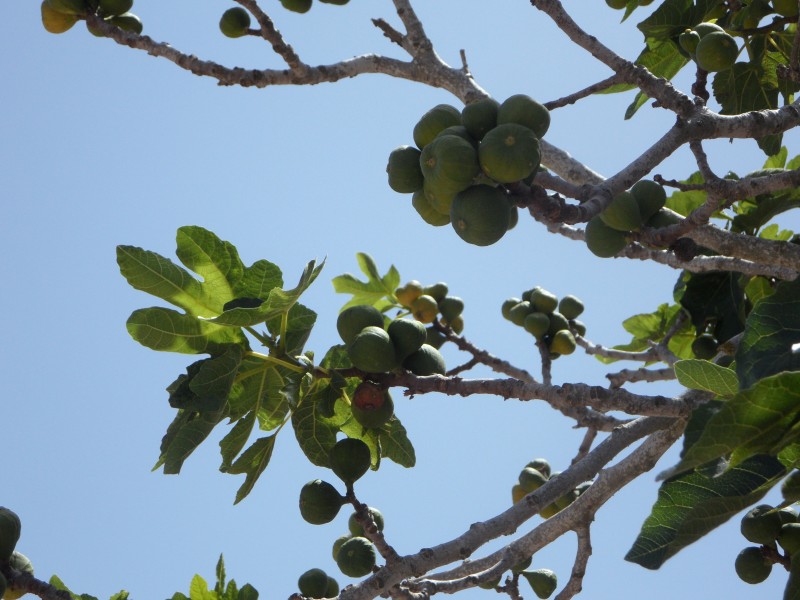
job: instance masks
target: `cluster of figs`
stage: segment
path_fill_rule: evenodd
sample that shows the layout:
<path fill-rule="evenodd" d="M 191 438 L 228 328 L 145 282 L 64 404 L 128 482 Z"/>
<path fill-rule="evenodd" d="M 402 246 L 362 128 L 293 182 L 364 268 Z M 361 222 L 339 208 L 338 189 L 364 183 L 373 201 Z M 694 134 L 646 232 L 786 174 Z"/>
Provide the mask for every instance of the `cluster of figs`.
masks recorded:
<path fill-rule="evenodd" d="M 536 458 L 528 463 L 520 472 L 517 483 L 512 486 L 512 502 L 515 504 L 520 501 L 528 494 L 537 490 L 550 480 L 558 476 L 560 472 L 552 472 L 549 462 L 543 458 Z M 587 481 L 582 483 L 562 496 L 553 503 L 541 509 L 540 516 L 546 519 L 553 516 L 571 504 L 591 486 L 591 482 Z"/>
<path fill-rule="evenodd" d="M 232 38 L 236 38 L 244 36 L 249 33 L 251 22 L 250 14 L 242 7 L 237 6 L 226 10 L 221 17 L 219 24 L 220 31 L 226 36 Z M 290 11 L 298 13 L 307 13 L 311 8 L 314 0 L 280 0 L 283 7 Z M 347 4 L 350 0 L 318 0 L 324 4 L 342 5 Z"/>
<path fill-rule="evenodd" d="M 750 542 L 756 545 L 746 547 L 736 557 L 734 566 L 738 577 L 746 583 L 755 584 L 763 582 L 770 574 L 775 563 L 779 560 L 787 565 L 800 559 L 800 517 L 794 509 L 783 505 L 776 507 L 766 504 L 760 504 L 749 510 L 741 520 L 740 529 L 743 536 Z M 786 504 L 800 501 L 800 471 L 795 470 L 782 482 L 781 491 Z M 779 553 L 778 547 L 783 550 L 783 555 Z"/>
<path fill-rule="evenodd" d="M 377 561 L 377 553 L 373 544 L 365 535 L 364 523 L 374 526 L 376 531 L 382 531 L 384 526 L 383 516 L 378 509 L 361 505 L 360 509 L 353 512 L 348 521 L 349 533 L 337 539 L 333 549 L 333 557 L 342 573 L 350 577 L 362 577 L 373 571 Z M 333 484 L 316 478 L 302 487 L 299 498 L 300 513 L 305 521 L 317 525 L 328 523 L 334 520 L 344 504 L 348 503 L 348 498 L 340 493 Z M 360 439 L 347 437 L 336 442 L 329 452 L 329 466 L 350 492 L 354 483 L 364 475 L 371 465 L 371 453 L 367 444 Z M 326 598 L 335 597 L 340 589 L 336 580 L 319 568 L 312 568 L 301 575 L 297 584 L 302 595 L 309 598 Z"/>
<path fill-rule="evenodd" d="M 94 15 L 119 28 L 139 34 L 144 30 L 141 19 L 130 11 L 133 5 L 133 0 L 44 0 L 41 4 L 41 20 L 46 31 L 56 34 L 64 33 L 70 29 L 80 20 L 86 20 L 87 15 Z M 87 21 L 87 29 L 96 36 L 103 36 L 104 34 L 95 28 Z"/>
<path fill-rule="evenodd" d="M 502 304 L 501 311 L 504 318 L 523 328 L 548 349 L 551 360 L 562 355 L 572 354 L 576 348 L 575 333 L 584 337 L 586 330 L 585 325 L 576 318 L 584 312 L 584 303 L 574 295 L 567 295 L 559 299 L 556 295 L 541 287 L 537 286 L 522 293 L 522 298 L 509 298 Z"/>
<path fill-rule="evenodd" d="M 678 48 L 686 57 L 693 59 L 699 68 L 708 72 L 716 72 L 728 70 L 733 67 L 739 52 L 738 46 L 734 38 L 721 27 L 713 23 L 701 23 L 692 28 L 686 30 L 678 36 Z"/>
<path fill-rule="evenodd" d="M 451 225 L 459 236 L 469 243 L 484 246 L 497 242 L 518 220 L 517 207 L 511 202 L 504 186 L 522 181 L 530 183 L 540 165 L 541 155 L 540 140 L 549 128 L 550 116 L 546 107 L 525 94 L 516 94 L 501 103 L 488 97 L 467 104 L 461 111 L 448 104 L 437 105 L 424 114 L 415 126 L 413 132 L 414 145 L 400 146 L 390 153 L 387 166 L 388 183 L 396 192 L 413 194 L 412 205 L 426 222 L 435 226 Z"/>
<path fill-rule="evenodd" d="M 9 583 L 2 571 L 11 570 L 32 575 L 34 571 L 31 561 L 23 554 L 15 550 L 16 546 L 21 534 L 21 522 L 18 515 L 10 509 L 5 507 L 0 507 L 0 597 L 4 600 L 16 600 L 28 592 Z"/>

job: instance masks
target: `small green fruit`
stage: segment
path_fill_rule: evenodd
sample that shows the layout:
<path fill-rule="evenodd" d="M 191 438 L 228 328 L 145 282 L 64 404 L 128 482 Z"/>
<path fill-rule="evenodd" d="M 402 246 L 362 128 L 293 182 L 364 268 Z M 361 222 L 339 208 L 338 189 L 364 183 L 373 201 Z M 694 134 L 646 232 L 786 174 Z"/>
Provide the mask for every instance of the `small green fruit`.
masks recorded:
<path fill-rule="evenodd" d="M 438 309 L 444 320 L 451 321 L 463 313 L 464 303 L 461 298 L 453 296 L 447 296 L 438 302 Z"/>
<path fill-rule="evenodd" d="M 568 355 L 573 353 L 576 348 L 576 342 L 571 332 L 567 330 L 559 330 L 554 334 L 549 346 L 550 352 L 560 355 Z"/>
<path fill-rule="evenodd" d="M 414 147 L 405 145 L 398 147 L 390 153 L 386 169 L 388 177 L 389 186 L 395 191 L 401 193 L 412 193 L 421 189 L 423 185 L 424 181 L 423 175 L 420 166 L 420 150 Z"/>
<path fill-rule="evenodd" d="M 395 319 L 388 326 L 387 331 L 391 339 L 395 349 L 395 353 L 398 360 L 402 361 L 411 354 L 416 351 L 426 342 L 427 336 L 427 332 L 425 326 L 420 321 L 409 319 Z"/>
<path fill-rule="evenodd" d="M 800 548 L 800 523 L 786 523 L 782 525 L 777 540 L 781 546 L 789 556 L 794 555 Z"/>
<path fill-rule="evenodd" d="M 524 498 L 527 494 L 521 484 L 515 484 L 512 488 L 512 504 L 515 504 Z"/>
<path fill-rule="evenodd" d="M 709 360 L 716 356 L 718 348 L 718 342 L 712 334 L 708 333 L 704 333 L 696 337 L 693 341 L 691 347 L 692 351 L 696 358 L 701 359 Z"/>
<path fill-rule="evenodd" d="M 376 552 L 374 547 L 368 539 L 361 537 L 353 537 L 342 544 L 337 557 L 336 561 L 342 573 L 350 577 L 362 577 L 371 573 L 376 564 Z"/>
<path fill-rule="evenodd" d="M 408 356 L 403 362 L 403 367 L 418 376 L 424 376 L 437 374 L 444 375 L 446 372 L 446 365 L 443 357 L 437 349 L 427 343 L 422 345 L 419 349 Z"/>
<path fill-rule="evenodd" d="M 114 16 L 121 15 L 131 10 L 133 6 L 133 0 L 99 0 L 98 5 L 99 13 L 104 16 Z"/>
<path fill-rule="evenodd" d="M 535 311 L 546 313 L 548 314 L 553 312 L 558 307 L 558 299 L 554 294 L 540 287 L 536 287 L 531 292 L 530 297 L 530 301 Z"/>
<path fill-rule="evenodd" d="M 740 552 L 735 561 L 735 569 L 737 574 L 742 581 L 751 584 L 755 584 L 763 582 L 769 575 L 772 569 L 773 563 L 765 557 L 760 547 L 747 547 Z"/>
<path fill-rule="evenodd" d="M 545 335 L 550 327 L 550 317 L 546 314 L 542 312 L 532 312 L 526 316 L 523 322 L 523 328 L 538 339 Z"/>
<path fill-rule="evenodd" d="M 624 233 L 610 227 L 599 217 L 593 217 L 587 224 L 585 230 L 585 239 L 587 246 L 592 253 L 599 257 L 606 258 L 613 257 L 625 248 L 627 241 Z"/>
<path fill-rule="evenodd" d="M 537 596 L 543 600 L 550 597 L 557 587 L 557 579 L 556 575 L 552 570 L 546 569 L 541 569 L 533 571 L 524 571 L 521 573 L 526 579 Z"/>
<path fill-rule="evenodd" d="M 398 362 L 393 344 L 389 335 L 382 327 L 374 326 L 367 326 L 359 333 L 347 347 L 348 354 L 354 366 L 367 373 L 382 373 L 390 371 L 398 366 Z"/>
<path fill-rule="evenodd" d="M 21 535 L 21 522 L 17 514 L 11 510 L 5 507 L 0 507 L 0 563 L 9 560 Z"/>
<path fill-rule="evenodd" d="M 584 305 L 582 301 L 573 295 L 567 295 L 560 300 L 558 308 L 560 313 L 568 320 L 575 320 L 584 310 Z"/>
<path fill-rule="evenodd" d="M 353 537 L 364 536 L 364 529 L 358 521 L 356 517 L 356 512 L 351 514 L 348 520 L 348 527 Z M 367 509 L 379 532 L 382 532 L 384 528 L 384 519 L 381 512 L 377 509 L 373 507 L 368 507 Z"/>
<path fill-rule="evenodd" d="M 573 332 L 582 337 L 586 335 L 586 327 L 584 323 L 578 320 L 570 320 L 569 322 L 570 328 Z"/>
<path fill-rule="evenodd" d="M 69 30 L 79 20 L 77 16 L 72 14 L 67 14 L 57 11 L 50 7 L 46 0 L 41 3 L 41 21 L 46 31 L 55 34 L 63 33 Z"/>
<path fill-rule="evenodd" d="M 537 470 L 541 473 L 548 478 L 551 476 L 551 467 L 549 463 L 546 459 L 542 458 L 536 458 L 529 462 L 526 466 Z"/>
<path fill-rule="evenodd" d="M 364 381 L 356 387 L 351 405 L 351 411 L 356 421 L 367 429 L 380 427 L 391 419 L 394 409 L 393 401 L 388 391 L 369 381 Z"/>
<path fill-rule="evenodd" d="M 525 301 L 523 300 L 509 310 L 509 320 L 516 325 L 523 327 L 525 320 L 530 313 L 535 312 L 529 301 Z"/>
<path fill-rule="evenodd" d="M 321 480 L 317 479 L 304 485 L 300 492 L 299 505 L 302 518 L 312 524 L 323 524 L 332 521 L 337 515 L 343 503 L 344 499 L 332 485 Z"/>
<path fill-rule="evenodd" d="M 732 68 L 738 55 L 739 49 L 734 38 L 725 32 L 711 32 L 701 39 L 697 46 L 695 54 L 695 59 L 699 67 L 704 70 L 710 72 L 717 72 L 726 70 Z"/>
<path fill-rule="evenodd" d="M 525 467 L 521 472 L 519 476 L 519 484 L 525 493 L 530 493 L 538 489 L 546 483 L 548 479 L 543 473 L 531 467 Z"/>
<path fill-rule="evenodd" d="M 126 13 L 111 17 L 108 22 L 117 27 L 125 31 L 129 31 L 140 35 L 143 31 L 143 25 L 141 19 L 136 15 L 132 13 Z"/>
<path fill-rule="evenodd" d="M 423 294 L 423 288 L 420 282 L 413 280 L 408 282 L 403 286 L 396 289 L 395 292 L 395 296 L 398 302 L 407 308 L 410 308 L 413 301 L 421 295 Z"/>
<path fill-rule="evenodd" d="M 480 140 L 484 137 L 487 132 L 496 127 L 498 110 L 500 105 L 497 101 L 491 98 L 485 98 L 468 104 L 462 109 L 461 116 L 461 122 L 473 138 Z"/>
<path fill-rule="evenodd" d="M 336 539 L 333 544 L 332 549 L 332 555 L 335 562 L 339 551 L 342 545 L 348 540 L 352 538 L 352 535 L 348 534 L 345 534 Z"/>
<path fill-rule="evenodd" d="M 630 192 L 636 200 L 641 217 L 643 221 L 647 221 L 663 207 L 666 201 L 666 193 L 663 187 L 654 181 L 650 180 L 640 180 L 631 187 Z"/>
<path fill-rule="evenodd" d="M 412 206 L 425 222 L 436 227 L 447 225 L 450 221 L 449 208 L 447 213 L 440 212 L 433 204 L 424 190 L 417 190 L 412 197 Z"/>
<path fill-rule="evenodd" d="M 325 598 L 334 598 L 338 596 L 340 590 L 338 582 L 332 577 L 328 575 L 325 596 Z M 320 1 L 326 1 L 322 0 Z"/>
<path fill-rule="evenodd" d="M 438 282 L 429 286 L 425 286 L 423 289 L 423 294 L 431 296 L 437 303 L 442 301 L 447 295 L 449 289 L 446 283 L 442 282 Z"/>
<path fill-rule="evenodd" d="M 631 192 L 626 192 L 621 193 L 615 197 L 606 209 L 601 213 L 600 217 L 605 224 L 613 229 L 623 232 L 638 230 L 642 225 L 642 219 L 636 199 Z"/>
<path fill-rule="evenodd" d="M 366 443 L 359 439 L 353 438 L 345 438 L 338 441 L 331 449 L 329 453 L 330 466 L 334 473 L 346 484 L 352 484 L 364 475 L 369 468 L 371 463 L 371 453 L 369 448 Z"/>
<path fill-rule="evenodd" d="M 624 9 L 627 6 L 628 0 L 606 0 L 606 5 L 613 9 L 618 10 Z"/>
<path fill-rule="evenodd" d="M 800 470 L 794 470 L 784 479 L 781 485 L 781 493 L 785 501 L 790 502 L 795 502 L 800 501 Z"/>
<path fill-rule="evenodd" d="M 86 15 L 89 11 L 89 7 L 86 0 L 43 0 L 50 10 L 64 14 L 75 15 Z"/>
<path fill-rule="evenodd" d="M 316 568 L 312 568 L 302 574 L 298 580 L 298 589 L 303 596 L 310 598 L 325 598 L 328 584 L 328 576 L 322 569 Z"/>
<path fill-rule="evenodd" d="M 757 544 L 768 545 L 773 545 L 781 529 L 781 522 L 780 517 L 772 507 L 768 505 L 758 505 L 747 512 L 743 518 L 740 527 L 742 535 L 749 541 Z"/>
<path fill-rule="evenodd" d="M 226 36 L 230 38 L 237 38 L 247 35 L 251 22 L 250 14 L 242 7 L 234 7 L 225 11 L 220 19 L 219 26 L 221 32 Z"/>
<path fill-rule="evenodd" d="M 560 331 L 564 330 L 569 331 L 569 322 L 560 312 L 554 311 L 549 315 L 550 323 L 547 333 L 553 335 Z"/>
<path fill-rule="evenodd" d="M 529 96 L 522 94 L 518 94 L 510 97 L 503 102 L 499 107 L 497 117 L 497 124 L 514 123 L 530 128 L 538 138 L 542 138 L 548 130 L 550 125 L 550 115 L 547 108 Z"/>
<path fill-rule="evenodd" d="M 433 141 L 440 132 L 448 127 L 461 124 L 461 114 L 455 107 L 445 104 L 441 104 L 432 108 L 423 115 L 415 126 L 413 132 L 413 139 L 418 148 L 422 149 Z"/>
<path fill-rule="evenodd" d="M 411 306 L 412 314 L 416 320 L 424 324 L 429 324 L 436 320 L 438 313 L 438 303 L 434 297 L 427 294 L 423 294 L 413 301 Z"/>
<path fill-rule="evenodd" d="M 501 313 L 504 318 L 511 321 L 511 310 L 523 300 L 516 298 L 510 298 L 503 302 L 501 309 Z"/>
<path fill-rule="evenodd" d="M 508 229 L 510 214 L 510 206 L 504 192 L 498 188 L 485 185 L 474 185 L 458 193 L 453 200 L 450 216 L 451 224 L 458 235 L 466 242 L 480 246 L 487 246 L 495 243 L 501 239 Z"/>
<path fill-rule="evenodd" d="M 356 305 L 346 309 L 339 314 L 337 320 L 337 330 L 341 338 L 345 344 L 350 344 L 363 329 L 370 326 L 382 327 L 384 322 L 383 315 L 378 309 L 371 305 Z"/>
<path fill-rule="evenodd" d="M 681 48 L 690 56 L 694 56 L 697 46 L 701 39 L 700 34 L 692 30 L 687 30 L 679 35 L 678 42 Z"/>
<path fill-rule="evenodd" d="M 302 13 L 306 13 L 311 8 L 313 0 L 280 0 L 280 1 L 284 8 L 293 12 Z"/>
<path fill-rule="evenodd" d="M 539 139 L 531 129 L 517 123 L 508 122 L 499 125 L 487 133 L 482 140 L 478 150 L 478 157 L 481 169 L 490 178 L 501 183 L 512 183 L 526 178 L 537 169 L 541 161 L 541 152 Z"/>

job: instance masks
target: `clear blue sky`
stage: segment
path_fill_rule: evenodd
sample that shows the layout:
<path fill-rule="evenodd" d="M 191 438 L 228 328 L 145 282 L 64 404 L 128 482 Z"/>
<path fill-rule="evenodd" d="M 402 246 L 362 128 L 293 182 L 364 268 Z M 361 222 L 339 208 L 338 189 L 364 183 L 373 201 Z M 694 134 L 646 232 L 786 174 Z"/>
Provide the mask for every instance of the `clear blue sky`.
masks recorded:
<path fill-rule="evenodd" d="M 332 475 L 304 461 L 288 431 L 280 437 L 270 466 L 248 499 L 232 506 L 241 478 L 219 474 L 218 432 L 190 458 L 179 477 L 150 472 L 171 414 L 164 389 L 192 358 L 149 351 L 128 338 L 124 324 L 130 311 L 156 302 L 129 287 L 116 270 L 114 246 L 130 243 L 174 257 L 174 231 L 182 225 L 201 224 L 237 245 L 246 263 L 265 257 L 282 267 L 287 283 L 294 283 L 308 259 L 328 257 L 324 272 L 302 301 L 320 314 L 308 347 L 321 355 L 338 340 L 333 319 L 347 298 L 334 294 L 330 278 L 356 269 L 355 252 L 368 251 L 383 269 L 394 263 L 405 280 L 444 281 L 466 302 L 464 334 L 480 346 L 535 371 L 532 339 L 500 317 L 501 301 L 535 285 L 584 299 L 589 339 L 607 345 L 626 342 L 621 320 L 669 301 L 677 273 L 663 266 L 593 258 L 582 244 L 555 237 L 528 218 L 492 248 L 468 247 L 448 228 L 433 229 L 418 218 L 407 197 L 393 193 L 385 182 L 386 156 L 396 146 L 409 143 L 417 117 L 438 102 L 457 102 L 444 92 L 376 75 L 306 88 L 226 89 L 168 63 L 90 35 L 81 24 L 61 37 L 47 34 L 39 23 L 39 2 L 6 2 L 0 58 L 0 144 L 2 323 L 5 340 L 0 381 L 0 453 L 4 458 L 0 502 L 20 513 L 24 525 L 19 549 L 31 557 L 41 577 L 56 573 L 75 590 L 103 598 L 124 587 L 138 600 L 155 600 L 186 589 L 196 571 L 210 579 L 219 553 L 224 551 L 230 576 L 259 588 L 265 600 L 290 596 L 302 571 L 318 565 L 346 583 L 333 564 L 329 546 L 346 529 L 346 513 L 322 528 L 304 523 L 297 509 L 298 490 L 310 479 Z M 570 422 L 540 403 L 523 404 L 494 397 L 448 398 L 430 395 L 408 400 L 395 391 L 397 411 L 417 449 L 418 467 L 408 471 L 388 462 L 356 488 L 361 498 L 385 513 L 387 538 L 403 554 L 446 540 L 506 508 L 519 470 L 533 457 L 546 456 L 557 470 L 567 466 L 581 438 Z M 443 0 L 415 3 L 441 56 L 453 65 L 464 47 L 476 80 L 499 100 L 518 92 L 549 101 L 610 75 L 607 70 L 569 42 L 525 0 Z M 779 596 L 786 576 L 776 571 L 765 585 L 749 586 L 733 577 L 733 559 L 746 544 L 735 521 L 670 560 L 658 573 L 622 561 L 657 495 L 653 472 L 625 489 L 597 514 L 585 596 L 593 598 L 762 598 Z M 627 123 L 621 117 L 632 95 L 599 97 L 555 112 L 547 138 L 607 176 L 623 167 L 671 125 L 672 114 L 648 107 Z M 275 0 L 263 0 L 278 26 L 307 63 L 329 62 L 368 52 L 399 55 L 368 19 L 382 16 L 395 23 L 390 2 L 355 0 L 345 7 L 318 4 L 306 15 L 287 14 Z M 145 33 L 185 51 L 232 66 L 283 67 L 267 45 L 251 39 L 229 40 L 217 32 L 218 17 L 232 3 L 138 0 L 133 9 L 144 21 Z M 629 59 L 637 55 L 642 41 L 632 22 L 618 26 L 620 15 L 596 1 L 565 1 L 582 25 Z M 744 173 L 760 167 L 764 159 L 752 141 L 709 144 L 714 169 Z M 588 357 L 575 355 L 556 362 L 555 380 L 605 384 L 603 366 Z M 552 568 L 566 582 L 575 545 L 569 536 L 535 556 L 534 566 Z M 694 168 L 684 152 L 657 169 L 667 178 L 685 178 Z M 793 154 L 800 152 L 796 132 L 785 137 Z M 460 596 L 466 600 L 493 595 L 473 590 Z M 656 470 L 675 462 L 673 451 Z M 450 366 L 463 358 L 448 352 Z"/>

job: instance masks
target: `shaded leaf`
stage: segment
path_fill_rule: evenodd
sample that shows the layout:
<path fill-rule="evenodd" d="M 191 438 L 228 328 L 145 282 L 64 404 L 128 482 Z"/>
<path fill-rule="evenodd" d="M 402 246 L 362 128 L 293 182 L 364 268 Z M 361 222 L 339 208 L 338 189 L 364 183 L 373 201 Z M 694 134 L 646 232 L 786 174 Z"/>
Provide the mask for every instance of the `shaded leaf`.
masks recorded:
<path fill-rule="evenodd" d="M 252 431 L 256 417 L 256 412 L 252 410 L 243 417 L 240 418 L 226 436 L 219 442 L 222 459 L 220 471 L 227 472 L 236 456 L 242 451 Z"/>
<path fill-rule="evenodd" d="M 178 474 L 184 462 L 188 457 L 210 433 L 220 420 L 219 416 L 215 414 L 201 414 L 184 411 L 179 411 L 169 428 L 162 441 L 161 448 L 161 455 L 155 468 L 163 465 L 164 474 Z"/>
<path fill-rule="evenodd" d="M 234 504 L 237 504 L 249 494 L 256 482 L 267 466 L 271 458 L 275 442 L 275 434 L 269 436 L 260 438 L 253 443 L 231 466 L 228 471 L 230 474 L 246 474 L 245 482 L 242 484 L 237 492 Z"/>
<path fill-rule="evenodd" d="M 710 392 L 720 396 L 734 396 L 738 391 L 739 387 L 736 373 L 732 370 L 705 360 L 693 359 L 688 359 L 675 362 L 674 367 L 676 376 L 681 385 L 691 389 L 702 390 Z"/>
<path fill-rule="evenodd" d="M 785 468 L 774 457 L 761 455 L 752 457 L 717 477 L 713 478 L 694 472 L 687 473 L 665 482 L 660 487 L 657 500 L 640 533 L 624 559 L 650 569 L 658 569 L 665 561 L 685 547 L 707 534 L 740 511 L 756 502 L 784 476 Z"/>
<path fill-rule="evenodd" d="M 259 594 L 253 586 L 248 583 L 243 586 L 239 591 L 238 600 L 258 600 Z"/>
<path fill-rule="evenodd" d="M 317 314 L 312 310 L 297 302 L 290 308 L 286 317 L 286 330 L 282 345 L 283 352 L 291 356 L 295 356 L 302 353 L 306 343 L 316 321 Z M 283 316 L 279 316 L 268 322 L 267 326 L 270 332 L 275 336 L 280 335 Z"/>
<path fill-rule="evenodd" d="M 690 60 L 680 53 L 676 44 L 673 40 L 652 40 L 648 39 L 646 48 L 637 59 L 636 63 L 647 68 L 654 76 L 671 80 Z M 638 92 L 632 103 L 626 110 L 624 118 L 629 119 L 647 102 L 648 96 L 642 92 Z"/>
<path fill-rule="evenodd" d="M 759 379 L 779 372 L 800 370 L 800 353 L 793 351 L 794 345 L 800 343 L 800 279 L 790 282 L 782 282 L 777 285 L 774 293 L 761 299 L 756 303 L 748 316 L 746 326 L 736 354 L 736 369 L 742 388 L 753 386 Z"/>
<path fill-rule="evenodd" d="M 697 332 L 702 333 L 708 324 L 712 323 L 714 336 L 721 342 L 726 341 L 744 330 L 744 309 L 745 303 L 744 292 L 741 286 L 741 275 L 728 272 L 689 273 L 685 272 L 676 287 L 676 295 L 680 295 L 680 304 L 686 309 Z"/>
<path fill-rule="evenodd" d="M 380 429 L 379 436 L 382 457 L 391 460 L 400 465 L 407 468 L 413 467 L 416 462 L 415 452 L 413 446 L 407 436 L 406 430 L 395 415 Z"/>
<path fill-rule="evenodd" d="M 324 401 L 329 387 L 329 382 L 322 380 L 316 380 L 304 393 L 298 407 L 292 414 L 292 423 L 297 441 L 301 449 L 312 464 L 323 467 L 328 467 L 330 463 L 329 458 L 330 449 L 335 445 L 338 428 L 320 411 L 320 403 Z"/>
<path fill-rule="evenodd" d="M 740 392 L 733 398 L 724 403 L 720 410 L 710 419 L 699 440 L 687 451 L 674 471 L 679 472 L 688 470 L 715 459 L 726 456 L 738 450 L 737 459 L 741 461 L 745 456 L 762 453 L 776 454 L 789 443 L 783 439 L 784 434 L 793 426 L 800 410 L 800 373 L 782 373 L 759 381 L 752 387 Z"/>
<path fill-rule="evenodd" d="M 226 576 L 224 563 L 224 559 L 221 553 L 216 566 L 215 572 L 216 574 L 215 592 L 219 595 L 223 594 L 225 587 Z"/>
<path fill-rule="evenodd" d="M 705 203 L 707 199 L 707 195 L 705 191 L 699 190 L 688 190 L 686 191 L 675 191 L 667 198 L 665 206 L 677 213 L 683 216 L 687 216 L 693 211 Z M 695 172 L 687 179 L 680 182 L 689 185 L 699 185 L 706 182 L 700 172 Z"/>
<path fill-rule="evenodd" d="M 652 38 L 664 40 L 674 37 L 685 30 L 703 21 L 706 15 L 722 1 L 720 0 L 698 0 L 694 2 L 690 0 L 665 0 L 652 14 L 637 26 L 646 38 Z"/>

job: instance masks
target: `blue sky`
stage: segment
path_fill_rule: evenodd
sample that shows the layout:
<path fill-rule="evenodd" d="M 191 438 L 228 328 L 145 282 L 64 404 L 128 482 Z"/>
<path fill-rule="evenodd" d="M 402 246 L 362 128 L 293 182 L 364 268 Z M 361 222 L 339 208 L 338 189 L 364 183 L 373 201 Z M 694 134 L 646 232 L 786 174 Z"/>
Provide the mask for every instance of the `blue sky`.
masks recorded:
<path fill-rule="evenodd" d="M 334 294 L 330 278 L 356 269 L 355 252 L 369 252 L 383 270 L 394 263 L 404 280 L 445 281 L 465 302 L 465 335 L 479 346 L 535 371 L 532 339 L 500 317 L 501 302 L 535 285 L 584 299 L 589 339 L 607 346 L 627 341 L 620 321 L 669 301 L 677 273 L 664 266 L 594 258 L 582 244 L 554 236 L 529 218 L 488 249 L 465 245 L 450 229 L 424 225 L 404 197 L 386 185 L 385 160 L 392 148 L 410 142 L 415 120 L 435 103 L 458 103 L 443 91 L 375 75 L 312 87 L 257 90 L 220 87 L 164 61 L 90 35 L 81 24 L 60 37 L 49 34 L 40 26 L 38 1 L 7 3 L 0 30 L 6 50 L 0 54 L 0 187 L 3 195 L 0 234 L 3 331 L 6 339 L 0 388 L 5 417 L 0 424 L 0 452 L 5 457 L 0 502 L 21 514 L 24 532 L 19 545 L 45 579 L 55 572 L 75 590 L 103 598 L 124 587 L 138 600 L 161 599 L 186 588 L 194 572 L 210 578 L 219 553 L 224 551 L 230 576 L 258 587 L 265 599 L 289 597 L 301 572 L 315 565 L 338 577 L 329 546 L 346 528 L 346 513 L 329 526 L 311 526 L 300 519 L 296 497 L 305 481 L 332 475 L 305 462 L 288 434 L 279 439 L 271 464 L 248 499 L 232 506 L 241 478 L 218 473 L 218 432 L 189 459 L 179 477 L 150 472 L 171 414 L 164 389 L 192 358 L 151 352 L 128 338 L 124 324 L 131 311 L 156 302 L 127 286 L 116 268 L 114 246 L 130 243 L 174 257 L 175 229 L 200 224 L 237 245 L 245 263 L 266 258 L 282 267 L 287 283 L 294 283 L 308 259 L 328 257 L 325 270 L 302 301 L 320 315 L 308 346 L 320 355 L 337 340 L 334 317 L 348 298 Z M 387 462 L 355 488 L 361 498 L 384 512 L 388 540 L 403 554 L 446 540 L 506 508 L 517 473 L 532 457 L 546 456 L 557 470 L 567 466 L 583 436 L 569 421 L 537 402 L 524 404 L 492 397 L 448 398 L 432 395 L 407 399 L 397 390 L 395 406 L 417 449 L 418 467 L 408 471 Z M 547 102 L 608 76 L 609 71 L 563 37 L 547 18 L 522 0 L 441 0 L 415 3 L 442 58 L 455 65 L 463 47 L 478 83 L 499 99 L 522 92 Z M 786 577 L 776 571 L 765 585 L 749 586 L 733 577 L 733 559 L 746 544 L 734 521 L 669 561 L 658 573 L 622 561 L 658 490 L 652 473 L 623 490 L 596 515 L 586 598 L 759 598 L 779 596 Z M 602 96 L 553 112 L 548 139 L 607 176 L 624 167 L 672 124 L 672 114 L 647 106 L 630 122 L 621 117 L 632 95 Z M 396 22 L 390 2 L 354 0 L 346 7 L 318 4 L 306 16 L 288 13 L 274 0 L 263 4 L 300 55 L 312 65 L 370 52 L 401 56 L 369 21 L 374 16 Z M 183 50 L 233 67 L 283 67 L 267 46 L 254 39 L 229 40 L 217 31 L 218 18 L 231 2 L 135 1 L 147 34 Z M 579 23 L 628 58 L 637 56 L 642 41 L 632 22 L 624 24 L 603 2 L 565 1 Z M 708 144 L 713 169 L 745 173 L 760 167 L 764 158 L 751 140 Z M 555 362 L 554 379 L 604 384 L 605 368 L 589 357 L 575 355 Z M 552 568 L 567 581 L 575 540 L 569 536 L 533 557 L 536 568 Z M 684 151 L 656 170 L 668 178 L 683 178 L 695 169 Z M 795 131 L 784 139 L 792 156 L 800 151 Z M 462 599 L 486 597 L 487 592 L 470 591 Z M 672 451 L 656 470 L 675 461 Z M 448 352 L 451 366 L 464 358 Z"/>

